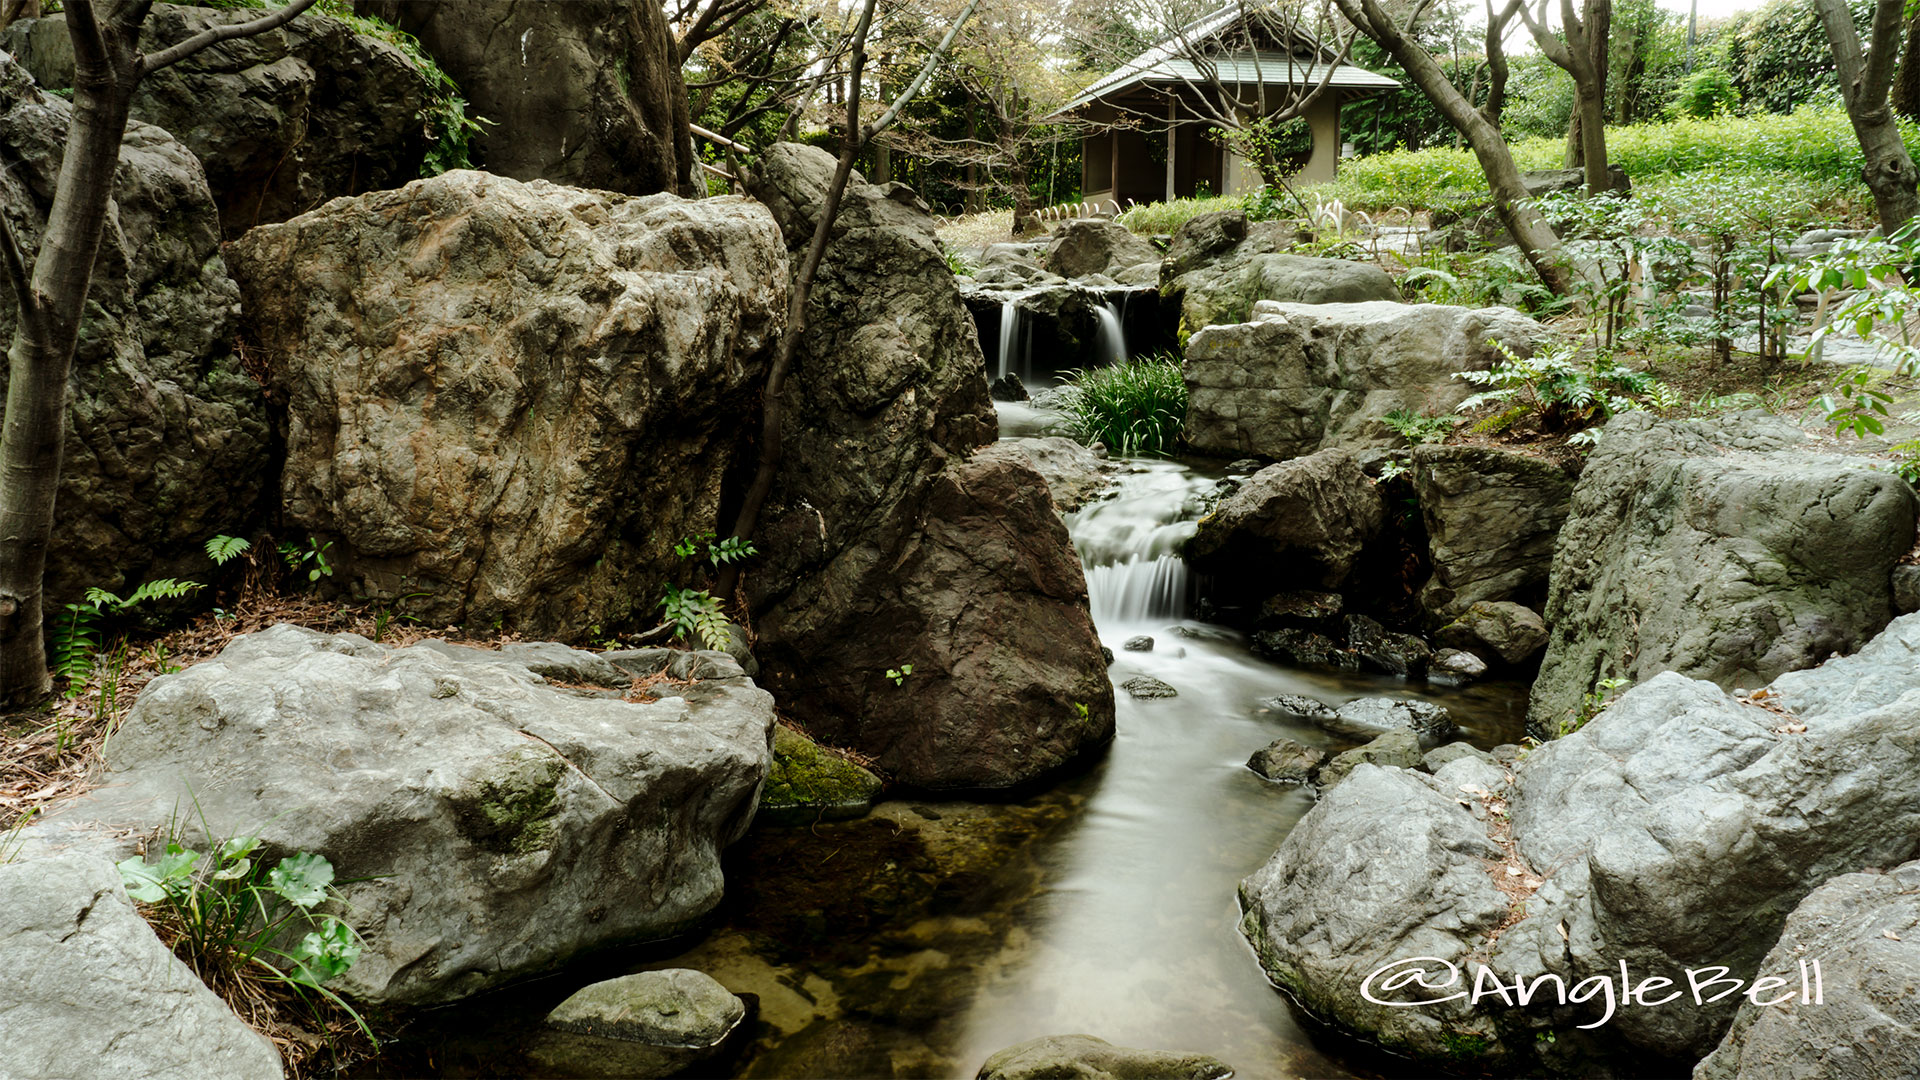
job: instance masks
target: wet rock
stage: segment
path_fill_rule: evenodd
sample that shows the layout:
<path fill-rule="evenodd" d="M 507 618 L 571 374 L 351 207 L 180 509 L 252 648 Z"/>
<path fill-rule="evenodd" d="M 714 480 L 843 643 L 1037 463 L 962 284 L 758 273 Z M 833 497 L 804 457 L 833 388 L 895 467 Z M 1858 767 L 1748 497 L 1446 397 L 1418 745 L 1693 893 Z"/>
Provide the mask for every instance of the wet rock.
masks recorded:
<path fill-rule="evenodd" d="M 1378 535 L 1385 519 L 1380 495 L 1349 452 L 1332 448 L 1302 459 L 1275 464 L 1256 473 L 1199 522 L 1188 548 L 1188 560 L 1196 571 L 1231 578 L 1248 591 L 1335 590 L 1346 582 L 1366 545 Z"/>
<path fill-rule="evenodd" d="M 1189 340 L 1185 373 L 1191 399 L 1183 433 L 1194 451 L 1223 457 L 1260 456 L 1283 461 L 1329 447 L 1386 448 L 1400 446 L 1400 438 L 1377 421 L 1388 412 L 1400 409 L 1446 415 L 1474 389 L 1455 373 L 1488 368 L 1501 357 L 1496 340 L 1528 356 L 1547 331 L 1532 319 L 1506 308 L 1473 309 L 1441 305 L 1382 302 L 1264 306 L 1252 322 L 1196 331 Z"/>
<path fill-rule="evenodd" d="M 1111 486 L 1118 467 L 1104 456 L 1071 439 L 1056 436 L 1001 439 L 977 453 L 976 458 L 990 459 L 1004 457 L 1024 462 L 1041 475 L 1056 505 L 1063 514 L 1076 511 L 1102 494 Z"/>
<path fill-rule="evenodd" d="M 761 819 L 786 824 L 856 818 L 866 815 L 885 785 L 878 776 L 840 754 L 828 750 L 783 724 L 775 726 L 771 762 L 758 813 Z"/>
<path fill-rule="evenodd" d="M 779 233 L 765 207 L 744 198 L 636 198 L 462 171 L 332 204 L 290 221 L 254 229 L 227 249 L 246 299 L 253 336 L 289 417 L 280 505 L 289 526 L 334 539 L 335 582 L 356 595 L 392 602 L 433 625 L 497 622 L 533 634 L 583 637 L 591 626 L 621 626 L 657 604 L 662 583 L 686 572 L 674 543 L 718 528 L 722 486 L 739 449 L 738 418 L 747 412 L 785 311 L 787 262 Z"/>
<path fill-rule="evenodd" d="M 112 862 L 91 855 L 69 854 L 0 864 L 0 1014 L 5 1017 L 4 1073 L 21 1078 L 90 1076 L 166 1080 L 252 1080 L 282 1076 L 282 1061 L 272 1043 L 248 1027 L 167 948 L 135 909 Z"/>
<path fill-rule="evenodd" d="M 1584 469 L 1555 557 L 1545 620 L 1553 631 L 1529 705 L 1529 730 L 1546 735 L 1577 714 L 1584 697 L 1608 677 L 1642 681 L 1663 670 L 1709 680 L 1724 688 L 1761 686 L 1781 675 L 1856 650 L 1887 624 L 1893 613 L 1891 569 L 1913 546 L 1918 503 L 1910 485 L 1858 458 L 1819 452 L 1808 435 L 1784 420 L 1756 413 L 1707 421 L 1662 421 L 1642 412 L 1616 416 Z"/>
<path fill-rule="evenodd" d="M 571 995 L 547 1016 L 528 1053 L 536 1062 L 571 1076 L 621 1078 L 661 1078 L 678 1075 L 719 1053 L 746 1016 L 745 1004 L 708 975 L 684 968 L 639 973 L 593 984 Z"/>
<path fill-rule="evenodd" d="M 1279 738 L 1252 755 L 1247 764 L 1249 769 L 1271 781 L 1308 784 L 1328 757 L 1325 753 L 1286 738 Z"/>
<path fill-rule="evenodd" d="M 995 1053 L 982 1065 L 976 1080 L 1174 1080 L 1222 1080 L 1233 1075 L 1233 1068 L 1211 1057 L 1114 1046 L 1104 1040 L 1084 1035 L 1065 1035 L 1031 1040 Z"/>
<path fill-rule="evenodd" d="M 215 534 L 245 535 L 254 520 L 271 457 L 265 395 L 234 353 L 240 297 L 221 254 L 219 218 L 200 165 L 186 146 L 159 128 L 133 121 L 127 126 L 113 176 L 114 189 L 67 385 L 66 431 L 45 580 L 47 618 L 94 586 L 125 595 L 143 581 L 166 576 L 205 581 L 211 569 L 202 545 Z M 0 61 L 0 207 L 22 252 L 39 249 L 73 110 L 68 102 L 38 89 L 21 64 Z M 8 284 L 0 280 L 0 339 L 14 339 L 18 309 Z M 5 394 L 10 372 L 0 363 L 0 396 Z"/>
<path fill-rule="evenodd" d="M 1070 221 L 1056 229 L 1041 264 L 1047 271 L 1068 278 L 1079 278 L 1094 274 L 1106 274 L 1145 263 L 1159 264 L 1161 256 L 1149 243 L 1122 226 L 1109 221 L 1090 219 Z"/>
<path fill-rule="evenodd" d="M 1113 692 L 1087 605 L 1084 574 L 1042 476 L 1025 462 L 973 452 L 996 435 L 978 340 L 926 212 L 855 176 L 843 201 L 813 294 L 815 304 L 787 393 L 780 465 L 764 516 L 759 559 L 746 579 L 763 676 L 795 720 L 823 741 L 869 754 L 894 780 L 924 788 L 1002 788 L 1033 779 L 1106 742 L 1112 736 Z M 808 246 L 835 160 L 819 149 L 783 143 L 760 152 L 752 188 L 779 220 L 790 254 Z M 897 686 L 883 674 L 905 662 L 914 666 L 913 676 Z"/>
<path fill-rule="evenodd" d="M 674 38 L 660 7 L 626 0 L 574 0 L 560 4 L 527 4 L 512 0 L 466 0 L 454 5 L 412 3 L 407 0 L 359 0 L 355 10 L 382 18 L 413 35 L 462 90 L 469 116 L 485 116 L 493 122 L 472 138 L 475 165 L 495 175 L 526 181 L 542 179 L 575 187 L 640 195 L 666 191 L 692 195 L 693 169 L 686 100 Z"/>
<path fill-rule="evenodd" d="M 1406 729 L 1429 741 L 1444 739 L 1452 735 L 1456 729 L 1445 707 L 1424 701 L 1385 697 L 1364 697 L 1344 703 L 1336 711 L 1335 723 L 1339 732 L 1368 737 L 1386 731 Z"/>
<path fill-rule="evenodd" d="M 1476 602 L 1455 620 L 1436 632 L 1435 640 L 1443 646 L 1470 652 L 1489 662 L 1497 661 L 1509 665 L 1520 664 L 1537 654 L 1548 643 L 1548 631 L 1540 616 L 1530 609 L 1512 602 Z"/>
<path fill-rule="evenodd" d="M 1261 631 L 1252 635 L 1252 645 L 1255 652 L 1281 662 L 1301 666 L 1321 666 L 1353 671 L 1360 670 L 1358 657 L 1327 636 L 1313 631 L 1297 629 L 1284 629 L 1275 631 Z"/>
<path fill-rule="evenodd" d="M 1408 769 L 1418 768 L 1422 763 L 1419 735 L 1410 729 L 1400 728 L 1381 735 L 1362 746 L 1344 752 L 1332 758 L 1319 772 L 1313 782 L 1323 791 L 1341 783 L 1361 764 Z"/>
<path fill-rule="evenodd" d="M 1129 678 L 1119 685 L 1135 699 L 1155 699 L 1176 697 L 1178 693 L 1176 689 L 1161 680 L 1148 676 L 1143 675 Z"/>
<path fill-rule="evenodd" d="M 334 198 L 399 186 L 419 177 L 430 136 L 420 117 L 436 87 L 399 47 L 311 10 L 285 27 L 248 38 L 219 43 L 142 79 L 132 105 L 133 118 L 168 130 L 200 159 L 226 236 L 235 237 L 254 225 L 285 220 Z M 73 54 L 63 14 L 9 26 L 5 39 L 8 48 L 48 89 L 72 87 Z M 160 3 L 142 26 L 140 49 L 153 52 L 213 28 L 249 21 L 257 12 Z"/>
<path fill-rule="evenodd" d="M 1297 695 L 1278 695 L 1260 700 L 1260 705 L 1285 719 L 1306 721 L 1317 724 L 1334 722 L 1338 718 L 1334 708 L 1316 699 Z"/>
<path fill-rule="evenodd" d="M 1489 786 L 1486 764 L 1461 757 L 1441 767 L 1447 779 L 1361 767 L 1309 812 L 1264 868 L 1242 885 L 1247 930 L 1269 974 L 1320 1016 L 1438 1068 L 1470 1050 L 1476 1069 L 1645 1075 L 1648 1061 L 1694 1061 L 1723 1041 L 1739 997 L 1684 1008 L 1620 1008 L 1598 1036 L 1578 1031 L 1604 1008 L 1597 1001 L 1575 1009 L 1517 1010 L 1488 999 L 1398 1010 L 1363 1000 L 1355 975 L 1413 955 L 1463 964 L 1469 954 L 1509 985 L 1550 975 L 1573 987 L 1581 979 L 1726 966 L 1732 977 L 1749 981 L 1778 959 L 1811 955 L 1828 941 L 1858 973 L 1866 1000 L 1877 990 L 1910 998 L 1904 959 L 1883 982 L 1871 955 L 1857 951 L 1880 898 L 1856 905 L 1852 878 L 1807 910 L 1808 918 L 1784 935 L 1788 914 L 1817 888 L 1863 866 L 1895 866 L 1912 854 L 1920 825 L 1920 614 L 1898 619 L 1857 655 L 1781 676 L 1762 696 L 1737 698 L 1706 682 L 1664 672 L 1631 690 L 1576 732 L 1535 749 L 1513 768 L 1513 785 Z M 1749 1019 L 1749 1030 L 1727 1046 L 1754 1072 L 1730 1075 L 1814 1075 L 1820 1072 L 1774 1072 L 1800 1045 L 1828 1045 L 1824 1017 L 1806 1009 Z M 1527 891 L 1522 908 L 1491 887 L 1485 860 L 1506 861 Z M 1511 855 L 1491 845 L 1485 814 L 1503 802 L 1514 843 Z M 1448 782 L 1480 767 L 1482 796 Z M 1739 1057 L 1734 1043 L 1759 1037 L 1762 1048 L 1752 1061 Z M 1916 913 L 1890 908 L 1887 915 L 1910 920 Z"/>
<path fill-rule="evenodd" d="M 286 624 L 235 639 L 217 657 L 150 682 L 107 745 L 104 785 L 67 804 L 36 830 L 85 836 L 104 824 L 118 837 L 169 826 L 184 805 L 218 837 L 255 831 L 269 850 L 320 853 L 335 865 L 349 915 L 366 940 L 365 953 L 333 989 L 373 1002 L 430 1005 L 548 970 L 592 947 L 676 933 L 718 903 L 722 892 L 720 850 L 746 832 L 767 769 L 773 717 L 772 698 L 742 677 L 709 680 L 655 703 L 629 703 L 612 691 L 559 687 L 509 657 L 481 650 L 383 646 L 351 634 L 327 635 Z"/>
<path fill-rule="evenodd" d="M 1123 648 L 1128 651 L 1146 652 L 1152 650 L 1154 646 L 1154 640 L 1151 636 L 1140 635 L 1127 639 L 1123 644 Z"/>
<path fill-rule="evenodd" d="M 1453 648 L 1443 648 L 1436 652 L 1428 665 L 1427 680 L 1434 685 L 1453 687 L 1466 686 L 1484 677 L 1488 670 L 1488 665 L 1473 653 Z"/>
<path fill-rule="evenodd" d="M 1920 610 L 1920 565 L 1904 564 L 1894 567 L 1891 580 L 1895 610 L 1902 614 L 1912 613 Z"/>
<path fill-rule="evenodd" d="M 1779 941 L 1759 964 L 1757 971 L 1787 980 L 1772 993 L 1762 993 L 1742 1004 L 1721 1044 L 1694 1069 L 1693 1080 L 1793 1080 L 1828 1076 L 1899 1077 L 1920 1075 L 1920 997 L 1912 989 L 1920 984 L 1920 862 L 1909 862 L 1886 872 L 1848 874 L 1832 879 L 1808 895 L 1788 917 Z M 1820 962 L 1821 1001 L 1809 1006 L 1799 1001 L 1801 963 Z M 1775 1000 L 1784 994 L 1788 1001 L 1761 1008 L 1753 1000 Z"/>
<path fill-rule="evenodd" d="M 1275 594 L 1262 603 L 1259 616 L 1260 625 L 1284 627 L 1291 626 L 1311 628 L 1323 625 L 1339 614 L 1345 603 L 1340 594 L 1307 590 L 1292 590 Z"/>
<path fill-rule="evenodd" d="M 1417 636 L 1388 630 L 1378 622 L 1365 616 L 1350 615 L 1345 618 L 1347 646 L 1358 655 L 1363 667 L 1385 674 L 1406 678 L 1417 678 L 1425 675 L 1432 653 L 1428 644 Z"/>
<path fill-rule="evenodd" d="M 996 401 L 1019 403 L 1029 401 L 1030 394 L 1018 375 L 1010 373 L 992 381 L 990 385 L 990 396 Z"/>
<path fill-rule="evenodd" d="M 1544 600 L 1556 539 L 1569 511 L 1574 479 L 1561 467 L 1529 455 L 1487 447 L 1426 445 L 1413 449 L 1411 477 L 1428 537 L 1433 574 L 1420 591 L 1422 605 L 1437 622 L 1451 621 L 1476 602 L 1513 600 L 1536 604 Z"/>

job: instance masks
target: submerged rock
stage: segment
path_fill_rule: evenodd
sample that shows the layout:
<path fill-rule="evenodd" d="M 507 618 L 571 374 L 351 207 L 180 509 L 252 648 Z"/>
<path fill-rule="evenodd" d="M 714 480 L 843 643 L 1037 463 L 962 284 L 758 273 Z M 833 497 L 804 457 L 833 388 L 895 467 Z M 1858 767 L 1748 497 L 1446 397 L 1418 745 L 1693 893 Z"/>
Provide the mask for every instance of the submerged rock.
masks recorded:
<path fill-rule="evenodd" d="M 20 1079 L 87 1076 L 164 1080 L 253 1080 L 282 1076 L 282 1059 L 270 1041 L 247 1026 L 168 949 L 134 907 L 112 862 L 91 855 L 70 854 L 0 863 L 0 1015 L 5 1017 L 0 1072 Z"/>
<path fill-rule="evenodd" d="M 1188 560 L 1196 571 L 1230 579 L 1255 595 L 1280 590 L 1333 590 L 1346 583 L 1367 544 L 1379 534 L 1385 517 L 1380 495 L 1349 452 L 1332 448 L 1312 456 L 1267 467 L 1250 478 L 1199 522 L 1188 548 Z"/>
<path fill-rule="evenodd" d="M 1151 676 L 1139 675 L 1126 680 L 1119 685 L 1134 699 L 1158 699 L 1178 696 L 1178 691 L 1167 683 Z"/>
<path fill-rule="evenodd" d="M 1530 752 L 1510 774 L 1465 755 L 1442 765 L 1446 779 L 1361 764 L 1310 811 L 1262 869 L 1243 883 L 1244 928 L 1268 973 L 1313 1013 L 1430 1065 L 1520 1073 L 1664 1075 L 1714 1049 L 1734 1018 L 1740 998 L 1674 1008 L 1618 1006 L 1604 1027 L 1592 1027 L 1610 1007 L 1597 997 L 1548 1008 L 1511 1009 L 1495 995 L 1402 1009 L 1366 1000 L 1359 988 L 1370 972 L 1415 956 L 1452 964 L 1470 986 L 1481 963 L 1506 985 L 1555 975 L 1568 988 L 1585 979 L 1618 980 L 1623 962 L 1637 980 L 1724 965 L 1737 980 L 1781 974 L 1766 957 L 1789 960 L 1797 943 L 1831 942 L 1862 980 L 1911 1000 L 1901 959 L 1893 983 L 1880 983 L 1860 945 L 1869 907 L 1887 903 L 1886 919 L 1911 919 L 1906 896 L 1852 905 L 1853 880 L 1812 906 L 1790 941 L 1781 931 L 1789 913 L 1822 884 L 1864 866 L 1895 866 L 1913 855 L 1920 816 L 1920 616 L 1905 616 L 1854 656 L 1779 677 L 1765 693 L 1737 699 L 1712 684 L 1668 672 L 1637 686 L 1576 732 Z M 1800 1012 L 1754 1019 L 1746 1037 L 1795 1055 L 1807 1039 L 1826 1044 L 1829 1020 Z M 1772 1071 L 1764 1050 L 1744 1076 L 1814 1075 Z"/>
<path fill-rule="evenodd" d="M 620 1078 L 662 1078 L 684 1074 L 686 1070 L 719 1054 L 746 1016 L 746 1004 L 710 976 L 687 968 L 644 972 L 596 983 L 576 992 L 548 1014 L 528 1053 L 536 1062 L 570 1076 Z"/>
<path fill-rule="evenodd" d="M 391 649 L 351 634 L 328 635 L 285 624 L 234 639 L 217 657 L 150 683 L 104 748 L 105 783 L 27 832 L 83 837 L 99 825 L 119 835 L 203 819 L 217 838 L 256 832 L 267 851 L 318 853 L 334 863 L 351 920 L 365 937 L 366 951 L 333 988 L 363 1000 L 396 1004 L 440 1003 L 555 967 L 586 949 L 677 933 L 718 903 L 722 891 L 720 851 L 747 829 L 768 764 L 773 715 L 771 698 L 742 677 L 708 680 L 652 704 L 620 699 L 631 677 L 622 672 L 615 691 L 558 687 L 507 655 L 434 644 Z"/>
<path fill-rule="evenodd" d="M 288 413 L 281 510 L 291 527 L 334 539 L 335 581 L 357 596 L 386 600 L 434 625 L 495 622 L 530 633 L 582 637 L 593 626 L 617 627 L 656 607 L 662 584 L 687 572 L 674 544 L 718 528 L 722 483 L 738 452 L 740 416 L 748 411 L 786 308 L 786 255 L 773 219 L 761 205 L 736 196 L 690 201 L 666 195 L 637 198 L 461 171 L 331 204 L 294 220 L 253 229 L 228 249 L 246 298 L 252 333 Z"/>
<path fill-rule="evenodd" d="M 200 165 L 186 146 L 162 129 L 135 121 L 127 125 L 114 174 L 113 190 L 67 387 L 66 431 L 45 580 L 48 617 L 95 586 L 123 595 L 142 582 L 164 576 L 200 580 L 212 569 L 202 547 L 215 534 L 244 535 L 253 523 L 271 456 L 265 394 L 234 351 L 240 296 L 221 254 L 219 217 Z M 0 61 L 0 207 L 22 252 L 40 247 L 73 110 L 69 102 L 38 90 L 23 65 Z M 8 284 L 0 278 L 0 338 L 14 339 L 18 309 Z M 0 397 L 7 391 L 8 366 L 0 363 Z"/>
<path fill-rule="evenodd" d="M 1247 763 L 1247 767 L 1267 780 L 1303 784 L 1312 782 L 1315 774 L 1328 757 L 1324 752 L 1286 738 L 1278 738 L 1252 755 Z"/>
<path fill-rule="evenodd" d="M 1576 714 L 1584 697 L 1608 677 L 1643 681 L 1664 670 L 1711 681 L 1724 688 L 1761 686 L 1780 675 L 1859 648 L 1893 617 L 1891 569 L 1914 545 L 1917 504 L 1912 487 L 1861 459 L 1819 452 L 1805 433 L 1780 419 L 1754 413 L 1711 421 L 1668 421 L 1626 412 L 1613 419 L 1584 470 L 1556 553 L 1545 620 L 1553 631 L 1529 705 L 1529 730 L 1548 735 Z"/>
<path fill-rule="evenodd" d="M 783 823 L 798 823 L 861 817 L 869 811 L 884 785 L 878 776 L 842 756 L 824 748 L 783 724 L 775 726 L 770 770 L 761 796 L 759 817 Z"/>
<path fill-rule="evenodd" d="M 1386 448 L 1400 445 L 1400 437 L 1377 421 L 1393 409 L 1446 415 L 1474 389 L 1455 373 L 1486 369 L 1502 357 L 1492 344 L 1498 341 L 1527 356 L 1547 331 L 1533 320 L 1508 308 L 1479 309 L 1378 300 L 1366 303 L 1266 304 L 1247 321 L 1196 331 L 1188 342 L 1185 374 L 1191 397 L 1183 434 L 1194 451 L 1224 457 L 1261 456 L 1282 461 L 1331 447 Z"/>
<path fill-rule="evenodd" d="M 1810 893 L 1788 917 L 1779 941 L 1761 962 L 1758 971 L 1785 978 L 1785 984 L 1755 999 L 1786 1002 L 1762 1007 L 1750 999 L 1741 1005 L 1720 1045 L 1694 1070 L 1693 1080 L 1800 1080 L 1804 1078 L 1852 1076 L 1894 1078 L 1920 1075 L 1920 935 L 1920 862 L 1909 862 L 1883 873 L 1876 871 L 1838 876 Z M 1818 961 L 1817 1002 L 1801 1001 L 1800 966 Z"/>
<path fill-rule="evenodd" d="M 1197 1054 L 1182 1054 L 1114 1046 L 1106 1041 L 1086 1035 L 1040 1037 L 997 1052 L 982 1065 L 976 1080 L 1224 1080 L 1234 1074 L 1231 1067 L 1213 1058 Z"/>
<path fill-rule="evenodd" d="M 1124 642 L 1122 647 L 1127 651 L 1147 652 L 1153 650 L 1155 642 L 1151 636 L 1145 635 L 1139 635 L 1128 639 Z"/>
<path fill-rule="evenodd" d="M 1337 715 L 1334 708 L 1319 700 L 1298 695 L 1279 695 L 1261 700 L 1263 707 L 1287 719 L 1302 720 L 1318 724 L 1335 720 Z"/>

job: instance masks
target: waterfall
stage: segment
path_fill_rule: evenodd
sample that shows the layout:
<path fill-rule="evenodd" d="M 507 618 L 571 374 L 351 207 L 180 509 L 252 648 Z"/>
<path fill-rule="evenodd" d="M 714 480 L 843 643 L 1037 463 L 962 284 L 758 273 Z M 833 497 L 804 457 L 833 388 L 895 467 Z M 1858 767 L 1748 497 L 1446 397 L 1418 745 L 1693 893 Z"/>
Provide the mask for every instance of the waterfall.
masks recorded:
<path fill-rule="evenodd" d="M 998 378 L 1003 379 L 1017 370 L 1024 380 L 1026 364 L 1022 363 L 1019 369 L 1014 368 L 1012 361 L 1018 345 L 1021 315 L 1015 299 L 1004 300 L 1001 307 L 999 337 Z"/>
<path fill-rule="evenodd" d="M 1085 568 L 1091 611 L 1096 625 L 1104 629 L 1184 617 L 1188 612 L 1190 578 L 1185 562 L 1176 552 L 1193 533 L 1202 497 L 1213 483 L 1172 462 L 1142 462 L 1118 480 L 1115 494 L 1066 517 L 1068 529 Z"/>
<path fill-rule="evenodd" d="M 1106 364 L 1124 364 L 1129 356 L 1121 314 L 1110 300 L 1093 309 L 1097 321 L 1095 342 L 1096 361 Z"/>

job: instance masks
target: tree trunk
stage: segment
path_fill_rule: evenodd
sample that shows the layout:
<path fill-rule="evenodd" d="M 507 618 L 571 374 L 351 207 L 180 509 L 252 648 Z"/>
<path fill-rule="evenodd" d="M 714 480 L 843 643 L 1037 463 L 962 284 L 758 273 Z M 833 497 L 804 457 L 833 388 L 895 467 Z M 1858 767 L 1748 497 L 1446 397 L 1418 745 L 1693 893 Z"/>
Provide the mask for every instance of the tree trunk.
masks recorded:
<path fill-rule="evenodd" d="M 1905 48 L 1897 79 L 1891 89 L 1891 104 L 1896 113 L 1908 119 L 1920 120 L 1920 57 L 1916 57 L 1916 51 L 1920 49 L 1920 15 L 1908 21 Z"/>
<path fill-rule="evenodd" d="M 1920 174 L 1902 141 L 1888 99 L 1904 23 L 1904 0 L 1876 0 L 1870 48 L 1864 54 L 1845 0 L 1814 0 L 1834 53 L 1841 94 L 1864 155 L 1863 179 L 1873 195 L 1877 214 L 1886 233 L 1892 235 L 1920 213 L 1920 194 L 1915 193 Z"/>
<path fill-rule="evenodd" d="M 1335 0 L 1344 15 L 1385 50 L 1450 123 L 1465 137 L 1486 177 L 1498 216 L 1537 275 L 1557 295 L 1568 295 L 1572 284 L 1564 268 L 1556 261 L 1561 241 L 1533 205 L 1507 144 L 1498 127 L 1453 87 L 1433 57 L 1422 47 L 1407 38 L 1380 7 L 1379 0 Z"/>

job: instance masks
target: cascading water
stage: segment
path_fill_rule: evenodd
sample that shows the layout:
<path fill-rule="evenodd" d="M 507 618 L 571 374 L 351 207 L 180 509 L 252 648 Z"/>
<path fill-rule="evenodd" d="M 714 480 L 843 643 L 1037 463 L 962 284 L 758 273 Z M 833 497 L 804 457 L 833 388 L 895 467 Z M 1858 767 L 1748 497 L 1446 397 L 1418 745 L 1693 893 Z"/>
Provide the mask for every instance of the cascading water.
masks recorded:
<path fill-rule="evenodd" d="M 1122 364 L 1129 358 L 1123 322 L 1119 311 L 1110 301 L 1092 309 L 1096 319 L 1095 353 L 1097 361 L 1106 364 Z"/>
<path fill-rule="evenodd" d="M 1067 517 L 1067 527 L 1084 564 L 1094 622 L 1106 632 L 1155 620 L 1178 619 L 1186 616 L 1189 598 L 1189 575 L 1184 561 L 1176 551 L 1193 533 L 1201 499 L 1213 484 L 1183 466 L 1168 462 L 1133 462 L 1131 471 L 1119 478 L 1113 495 Z"/>
<path fill-rule="evenodd" d="M 1018 370 L 1012 365 L 1019 348 L 1021 321 L 1021 313 L 1015 299 L 1008 299 L 1001 305 L 999 338 L 998 379 L 1005 379 L 1009 374 L 1018 373 L 1024 381 L 1026 376 L 1024 356 Z"/>

